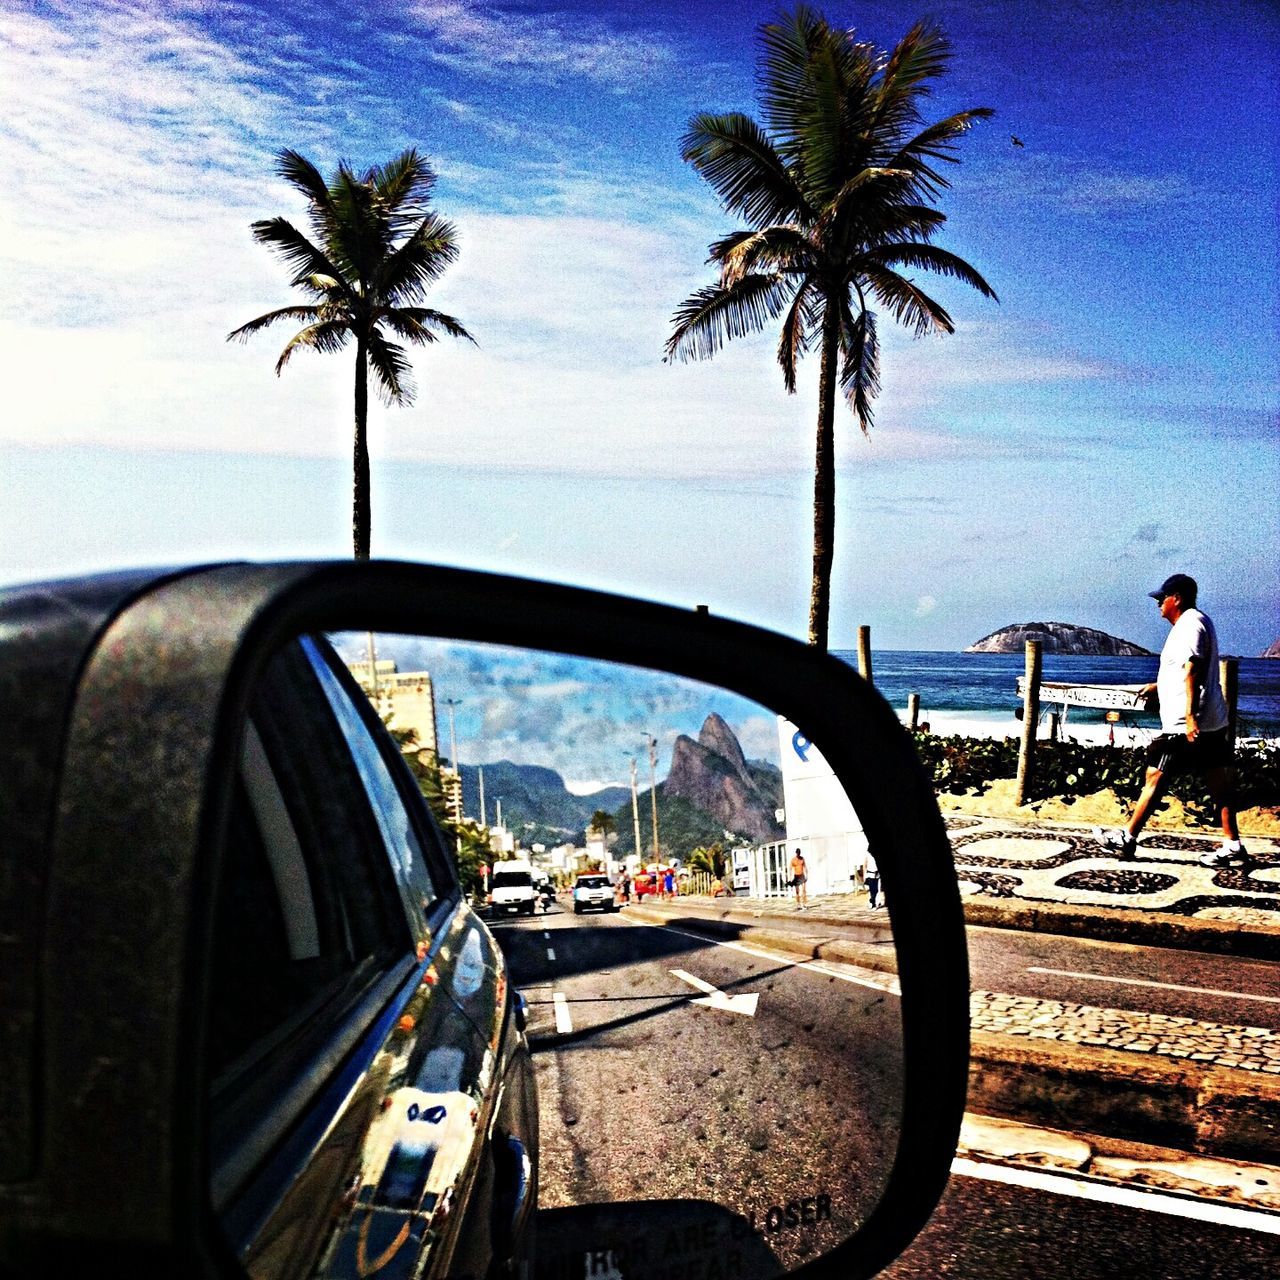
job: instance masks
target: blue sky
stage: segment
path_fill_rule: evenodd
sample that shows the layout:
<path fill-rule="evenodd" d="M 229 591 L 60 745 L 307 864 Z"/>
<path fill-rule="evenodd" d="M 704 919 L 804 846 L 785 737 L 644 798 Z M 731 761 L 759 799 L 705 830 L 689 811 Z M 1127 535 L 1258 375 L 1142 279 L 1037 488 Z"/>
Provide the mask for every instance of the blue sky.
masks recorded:
<path fill-rule="evenodd" d="M 291 299 L 283 270 L 248 234 L 253 219 L 300 212 L 297 197 L 271 176 L 274 152 L 291 145 L 328 170 L 342 156 L 364 167 L 415 144 L 439 170 L 435 206 L 458 225 L 463 254 L 430 299 L 465 322 L 480 346 L 438 345 L 416 356 L 417 405 L 372 411 L 374 553 L 571 581 L 691 605 L 803 635 L 807 617 L 815 367 L 787 397 L 772 355 L 776 334 L 736 344 L 709 362 L 665 367 L 659 359 L 674 307 L 707 276 L 705 246 L 733 225 L 678 154 L 678 138 L 696 109 L 755 109 L 756 28 L 775 4 L 570 4 L 443 1 L 314 4 L 15 2 L 0 17 L 0 151 L 9 177 L 0 193 L 0 341 L 7 393 L 0 431 L 0 583 L 139 562 L 349 555 L 351 357 L 299 357 L 278 380 L 271 371 L 286 331 L 227 345 L 228 330 Z M 1280 634 L 1277 396 L 1280 18 L 1263 1 L 827 4 L 827 16 L 886 46 L 925 12 L 938 17 L 955 48 L 934 114 L 985 104 L 999 114 L 966 138 L 941 242 L 977 265 L 1001 296 L 997 305 L 946 281 L 935 287 L 959 325 L 954 337 L 916 341 L 885 326 L 884 384 L 870 441 L 841 420 L 832 645 L 847 648 L 863 622 L 880 648 L 956 648 L 1006 623 L 1047 618 L 1097 626 L 1157 648 L 1164 628 L 1144 594 L 1175 569 L 1196 574 L 1227 651 L 1254 654 Z"/>

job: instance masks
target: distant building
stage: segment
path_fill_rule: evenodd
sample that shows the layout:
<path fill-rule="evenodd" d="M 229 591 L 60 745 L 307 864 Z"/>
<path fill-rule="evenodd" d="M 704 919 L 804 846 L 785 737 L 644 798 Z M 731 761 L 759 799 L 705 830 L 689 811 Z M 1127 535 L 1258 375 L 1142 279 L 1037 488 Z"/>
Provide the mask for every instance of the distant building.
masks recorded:
<path fill-rule="evenodd" d="M 450 821 L 457 823 L 463 819 L 462 779 L 459 770 L 442 765 L 439 772 L 446 810 L 446 814 Z"/>
<path fill-rule="evenodd" d="M 380 715 L 389 719 L 392 727 L 399 730 L 411 730 L 416 734 L 418 751 L 429 753 L 431 759 L 439 760 L 439 749 L 434 692 L 430 674 L 426 672 L 398 672 L 396 663 L 389 659 L 377 659 L 372 668 L 368 660 L 347 662 L 349 669 Z M 457 813 L 461 814 L 461 801 L 459 796 Z"/>

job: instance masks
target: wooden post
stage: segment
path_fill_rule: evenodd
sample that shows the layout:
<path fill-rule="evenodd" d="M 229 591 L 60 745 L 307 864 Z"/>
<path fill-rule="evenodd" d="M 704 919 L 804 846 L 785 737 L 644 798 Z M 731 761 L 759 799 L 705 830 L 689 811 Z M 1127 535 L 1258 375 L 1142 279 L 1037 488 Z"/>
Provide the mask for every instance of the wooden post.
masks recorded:
<path fill-rule="evenodd" d="M 1220 675 L 1221 687 L 1228 713 L 1228 742 L 1234 750 L 1238 727 L 1238 660 L 1233 658 L 1220 659 Z"/>
<path fill-rule="evenodd" d="M 1041 641 L 1028 639 L 1025 644 L 1025 679 L 1021 742 L 1016 783 L 1015 804 L 1023 806 L 1029 798 L 1034 779 L 1033 766 L 1036 730 L 1038 725 L 1040 684 L 1042 664 L 1041 653 Z"/>
<path fill-rule="evenodd" d="M 858 669 L 860 674 L 869 684 L 873 683 L 870 635 L 870 625 L 860 625 L 858 631 Z"/>
<path fill-rule="evenodd" d="M 1060 730 L 1060 712 L 1054 711 L 1049 713 L 1049 717 L 1048 740 L 1052 742 L 1058 741 Z"/>
<path fill-rule="evenodd" d="M 909 730 L 914 733 L 917 729 L 919 717 L 920 695 L 917 693 L 910 693 L 908 699 L 908 716 Z"/>

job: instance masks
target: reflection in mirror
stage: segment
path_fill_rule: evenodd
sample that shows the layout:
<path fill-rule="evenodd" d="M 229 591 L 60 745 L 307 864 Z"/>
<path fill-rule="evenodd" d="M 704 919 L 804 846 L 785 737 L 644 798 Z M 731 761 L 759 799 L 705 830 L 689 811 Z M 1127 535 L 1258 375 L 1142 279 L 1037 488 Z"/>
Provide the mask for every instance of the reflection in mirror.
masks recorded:
<path fill-rule="evenodd" d="M 829 1251 L 854 1233 L 878 1200 L 897 1146 L 902 1050 L 888 911 L 871 909 L 875 871 L 853 807 L 819 750 L 786 717 L 728 691 L 660 672 L 522 649 L 406 636 L 339 636 L 292 645 L 270 668 L 252 706 L 219 903 L 218 936 L 231 917 L 269 936 L 275 986 L 255 984 L 238 946 L 217 953 L 213 1027 L 240 1029 L 213 1080 L 214 1199 L 226 1232 L 253 1275 L 475 1274 L 535 1251 L 539 1277 L 773 1277 Z M 293 1085 L 314 1061 L 346 1062 L 342 1087 L 312 1098 Z M 427 968 L 406 978 L 386 940 L 391 921 Z M 501 1021 L 508 986 L 524 995 L 527 1044 Z M 379 764 L 377 718 L 388 726 L 409 770 Z M 310 1127 L 285 1182 L 270 1154 Z M 414 818 L 414 784 L 425 794 L 435 825 Z"/>

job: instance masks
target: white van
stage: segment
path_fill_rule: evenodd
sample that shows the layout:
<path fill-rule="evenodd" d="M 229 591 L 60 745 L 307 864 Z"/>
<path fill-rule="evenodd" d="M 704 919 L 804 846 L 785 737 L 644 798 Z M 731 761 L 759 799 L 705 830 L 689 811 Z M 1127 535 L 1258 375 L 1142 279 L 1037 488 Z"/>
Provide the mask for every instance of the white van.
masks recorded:
<path fill-rule="evenodd" d="M 529 862 L 521 860 L 510 860 L 493 863 L 490 890 L 490 900 L 494 914 L 521 913 L 532 915 L 535 909 L 536 895 L 533 880 L 533 868 Z"/>

